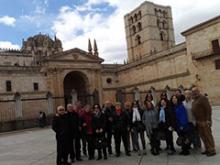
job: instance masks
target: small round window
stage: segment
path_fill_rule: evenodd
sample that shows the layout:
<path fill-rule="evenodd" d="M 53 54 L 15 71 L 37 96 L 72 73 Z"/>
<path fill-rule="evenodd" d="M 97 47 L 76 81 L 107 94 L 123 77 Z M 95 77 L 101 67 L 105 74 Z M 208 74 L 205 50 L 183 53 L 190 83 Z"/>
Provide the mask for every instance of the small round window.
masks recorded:
<path fill-rule="evenodd" d="M 112 83 L 112 79 L 111 78 L 107 78 L 106 81 L 109 85 L 110 84 Z"/>

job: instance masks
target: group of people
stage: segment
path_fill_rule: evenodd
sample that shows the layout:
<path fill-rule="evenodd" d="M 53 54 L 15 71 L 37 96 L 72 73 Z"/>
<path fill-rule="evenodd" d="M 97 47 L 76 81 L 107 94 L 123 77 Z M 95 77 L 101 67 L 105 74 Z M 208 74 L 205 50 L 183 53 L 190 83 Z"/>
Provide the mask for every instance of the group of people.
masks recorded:
<path fill-rule="evenodd" d="M 179 89 L 178 89 L 170 99 L 167 98 L 166 92 L 161 93 L 158 103 L 155 103 L 151 93 L 147 94 L 143 105 L 140 105 L 139 101 L 127 102 L 123 104 L 117 101 L 114 105 L 110 102 L 108 100 L 102 108 L 99 104 L 94 104 L 92 108 L 88 105 L 81 107 L 80 103 L 68 104 L 66 109 L 62 106 L 58 106 L 52 124 L 52 129 L 56 132 L 57 148 L 57 165 L 67 165 L 73 163 L 75 161 L 82 161 L 81 156 L 81 148 L 84 155 L 88 156 L 89 161 L 95 159 L 95 152 L 97 149 L 98 154 L 97 161 L 103 158 L 106 160 L 108 158 L 108 154 L 113 154 L 112 144 L 112 140 L 114 136 L 115 156 L 118 157 L 121 155 L 121 141 L 123 142 L 125 154 L 130 157 L 132 150 L 138 153 L 138 155 L 147 155 L 146 144 L 146 137 L 149 139 L 151 148 L 150 152 L 154 155 L 159 155 L 161 151 L 161 142 L 166 140 L 166 149 L 168 154 L 171 155 L 175 153 L 173 133 L 175 131 L 178 136 L 176 142 L 177 145 L 181 146 L 181 150 L 180 155 L 189 155 L 192 147 L 201 150 L 201 143 L 200 139 L 203 141 L 205 150 L 201 153 L 211 157 L 216 154 L 214 141 L 211 130 L 212 122 L 212 110 L 207 97 L 202 95 L 197 87 L 195 87 L 191 90 L 186 90 L 183 95 Z M 70 159 L 70 163 L 68 161 Z"/>

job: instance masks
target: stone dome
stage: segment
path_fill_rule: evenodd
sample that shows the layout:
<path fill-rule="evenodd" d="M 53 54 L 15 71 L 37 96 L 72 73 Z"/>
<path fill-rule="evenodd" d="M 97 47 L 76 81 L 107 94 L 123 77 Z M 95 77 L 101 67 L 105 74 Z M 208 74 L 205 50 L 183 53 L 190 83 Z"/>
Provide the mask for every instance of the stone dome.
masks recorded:
<path fill-rule="evenodd" d="M 30 37 L 25 41 L 23 41 L 22 50 L 23 51 L 29 53 L 33 51 L 37 51 L 39 50 L 45 52 L 57 52 L 62 51 L 62 43 L 55 35 L 54 39 L 55 40 L 51 39 L 49 35 L 45 35 L 40 33 L 32 37 Z"/>

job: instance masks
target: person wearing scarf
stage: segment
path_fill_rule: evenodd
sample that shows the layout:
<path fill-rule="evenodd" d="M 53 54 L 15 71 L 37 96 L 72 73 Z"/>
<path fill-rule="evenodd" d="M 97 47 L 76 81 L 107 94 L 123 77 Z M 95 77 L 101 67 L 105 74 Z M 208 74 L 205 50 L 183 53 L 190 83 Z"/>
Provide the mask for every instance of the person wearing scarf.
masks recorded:
<path fill-rule="evenodd" d="M 168 100 L 166 98 L 162 98 L 159 103 L 158 108 L 159 106 L 158 116 L 159 120 L 159 124 L 158 128 L 159 128 L 158 136 L 159 140 L 166 140 L 166 144 L 167 146 L 166 148 L 169 155 L 173 155 L 176 152 L 174 147 L 173 138 L 173 131 L 175 127 L 175 114 L 174 114 L 169 106 Z"/>
<path fill-rule="evenodd" d="M 93 115 L 92 110 L 90 108 L 86 108 L 85 111 L 85 113 L 81 116 L 82 122 L 82 126 L 85 131 L 85 134 L 88 145 L 88 150 L 89 160 L 93 160 L 94 158 L 94 131 L 92 127 L 92 123 Z"/>
<path fill-rule="evenodd" d="M 143 154 L 146 155 L 146 145 L 144 133 L 145 129 L 144 124 L 142 122 L 142 116 L 143 112 L 140 108 L 139 103 L 138 105 L 138 101 L 134 101 L 136 102 L 133 102 L 132 111 L 132 126 L 131 130 L 133 135 L 133 139 L 134 143 L 135 151 L 138 151 L 138 154 L 141 155 L 141 152 L 139 144 L 139 137 L 141 140 L 143 150 Z"/>
<path fill-rule="evenodd" d="M 130 129 L 129 126 L 129 118 L 128 114 L 124 111 L 123 111 L 121 107 L 121 103 L 117 102 L 115 105 L 115 111 L 113 117 L 113 129 L 114 133 L 115 145 L 116 157 L 119 157 L 121 152 L 120 150 L 121 142 L 122 139 L 124 146 L 126 155 L 129 156 L 131 156 L 129 151 L 128 148 L 128 130 Z"/>

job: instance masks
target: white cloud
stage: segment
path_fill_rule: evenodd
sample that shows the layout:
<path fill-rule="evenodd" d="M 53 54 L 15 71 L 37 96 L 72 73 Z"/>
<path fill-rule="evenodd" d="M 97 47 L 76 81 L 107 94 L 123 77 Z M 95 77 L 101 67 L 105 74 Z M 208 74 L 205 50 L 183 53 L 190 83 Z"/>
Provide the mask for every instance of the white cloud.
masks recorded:
<path fill-rule="evenodd" d="M 72 8 L 68 6 L 65 6 L 60 9 L 59 14 L 54 22 L 52 29 L 62 41 L 64 49 L 69 49 L 74 47 L 78 47 L 82 49 L 87 50 L 87 38 L 94 38 L 97 40 L 100 56 L 105 59 L 105 62 L 112 63 L 119 62 L 123 62 L 127 57 L 127 52 L 124 27 L 124 15 L 128 13 L 135 8 L 141 4 L 145 0 L 127 0 L 126 2 L 121 0 L 89 0 L 86 4 Z M 173 16 L 176 41 L 180 42 L 185 39 L 179 34 L 188 28 L 219 14 L 220 0 L 212 0 L 212 4 L 206 0 L 177 1 L 175 0 L 152 0 L 152 2 L 163 5 L 168 5 L 172 7 Z M 106 3 L 115 8 L 115 9 L 111 15 L 107 16 L 101 12 L 99 8 L 93 7 L 102 3 Z M 82 11 L 85 14 L 81 14 Z"/>
<path fill-rule="evenodd" d="M 6 16 L 2 16 L 4 17 L 0 17 L 0 23 L 10 26 L 15 26 L 16 19 L 14 17 Z"/>
<path fill-rule="evenodd" d="M 23 14 L 23 8 L 22 11 L 22 15 L 19 17 L 18 21 L 19 27 L 20 25 L 23 29 L 23 25 L 28 26 L 25 28 L 29 28 L 30 26 L 34 26 L 40 29 L 41 28 L 46 24 L 50 23 L 52 19 L 50 14 L 47 14 L 47 9 L 49 6 L 49 1 L 47 0 L 33 0 L 32 3 L 34 7 L 34 10 L 29 13 Z"/>
<path fill-rule="evenodd" d="M 0 41 L 0 48 L 6 48 L 10 49 L 8 48 L 13 49 L 20 49 L 20 46 L 16 44 L 14 44 L 8 41 Z"/>

